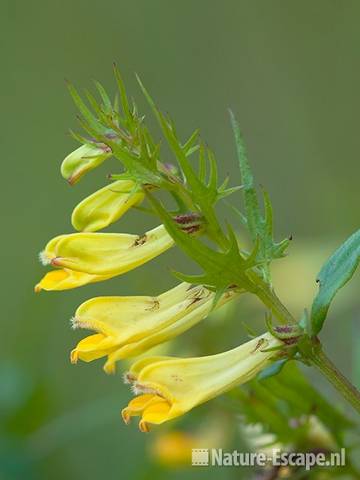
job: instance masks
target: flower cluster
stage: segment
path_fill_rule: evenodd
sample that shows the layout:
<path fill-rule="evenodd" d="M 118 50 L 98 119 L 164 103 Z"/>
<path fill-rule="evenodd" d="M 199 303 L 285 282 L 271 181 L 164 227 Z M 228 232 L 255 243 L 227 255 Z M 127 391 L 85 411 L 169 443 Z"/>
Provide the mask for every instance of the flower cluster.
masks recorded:
<path fill-rule="evenodd" d="M 216 215 L 214 207 L 217 201 L 236 191 L 239 187 L 227 188 L 227 180 L 219 186 L 215 159 L 211 151 L 200 142 L 196 131 L 185 144 L 178 140 L 173 125 L 161 115 L 143 87 L 144 92 L 153 108 L 178 162 L 178 167 L 160 161 L 160 146 L 154 142 L 135 106 L 130 107 L 119 73 L 115 70 L 123 110 L 112 104 L 100 84 L 96 84 L 102 99 L 101 105 L 89 94 L 88 98 L 95 112 L 91 113 L 71 85 L 70 90 L 83 116 L 82 124 L 90 137 L 74 136 L 84 144 L 66 157 L 61 166 L 61 174 L 72 185 L 113 155 L 125 167 L 121 174 L 111 176 L 112 182 L 81 201 L 72 213 L 72 224 L 77 233 L 60 235 L 49 241 L 39 256 L 43 264 L 53 267 L 35 287 L 36 291 L 66 290 L 109 279 L 127 272 L 153 259 L 176 244 L 202 267 L 204 274 L 192 276 L 176 273 L 182 282 L 170 290 L 157 296 L 126 296 L 96 297 L 85 302 L 78 308 L 72 320 L 73 327 L 87 329 L 95 332 L 81 340 L 71 352 L 71 363 L 81 360 L 86 362 L 105 357 L 104 371 L 113 373 L 119 360 L 137 356 L 187 330 L 208 316 L 210 312 L 247 291 L 266 296 L 271 294 L 268 266 L 271 259 L 281 257 L 288 241 L 278 244 L 271 241 L 270 206 L 266 196 L 267 217 L 247 220 L 251 228 L 265 228 L 267 237 L 258 235 L 252 252 L 241 251 L 231 226 L 225 232 Z M 132 416 L 140 415 L 140 430 L 147 431 L 150 424 L 159 424 L 183 414 L 198 405 L 251 379 L 270 362 L 286 342 L 271 333 L 266 333 L 232 350 L 215 355 L 195 358 L 142 357 L 134 363 L 125 377 L 136 396 L 122 412 L 126 424 Z M 163 223 L 140 235 L 122 233 L 104 233 L 99 231 L 119 220 L 130 208 L 139 208 L 144 199 L 148 201 L 151 212 L 159 217 Z M 176 210 L 166 209 L 153 194 L 160 189 L 171 195 L 177 206 Z M 199 170 L 195 171 L 189 159 L 197 151 L 199 155 Z M 246 192 L 251 192 L 251 185 L 246 184 Z M 207 243 L 201 240 L 201 236 L 207 237 Z"/>

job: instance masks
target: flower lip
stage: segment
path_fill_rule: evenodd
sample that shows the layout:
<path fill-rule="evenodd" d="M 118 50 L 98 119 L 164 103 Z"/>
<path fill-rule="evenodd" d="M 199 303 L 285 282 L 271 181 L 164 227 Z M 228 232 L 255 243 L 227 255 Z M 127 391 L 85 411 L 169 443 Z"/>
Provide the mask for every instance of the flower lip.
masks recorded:
<path fill-rule="evenodd" d="M 166 387 L 160 385 L 152 382 L 144 382 L 138 381 L 138 376 L 131 372 L 127 372 L 124 376 L 124 382 L 131 384 L 131 390 L 135 395 L 148 394 L 152 394 L 161 397 L 171 404 L 174 402 L 174 398 Z"/>
<path fill-rule="evenodd" d="M 136 381 L 136 376 L 135 376 L 129 372 L 125 372 L 123 375 L 123 380 L 124 384 L 130 384 Z"/>
<path fill-rule="evenodd" d="M 142 432 L 148 432 L 150 429 L 148 424 L 157 424 L 162 423 L 167 420 L 169 413 L 172 408 L 168 401 L 156 394 L 150 393 L 144 393 L 137 397 L 136 397 L 129 402 L 128 406 L 123 409 L 121 413 L 123 419 L 126 424 L 129 424 L 132 416 L 140 416 L 141 418 L 139 423 L 139 427 Z"/>
<path fill-rule="evenodd" d="M 152 382 L 139 382 L 138 379 L 139 375 L 133 372 L 129 371 L 123 375 L 123 380 L 125 384 L 131 384 L 131 390 L 135 395 L 144 394 L 152 394 L 157 395 L 163 398 L 170 403 L 174 402 L 173 401 L 173 397 L 167 389 L 160 385 L 156 384 Z M 174 358 L 172 357 L 163 357 L 163 360 L 159 357 L 157 361 L 158 363 Z"/>
<path fill-rule="evenodd" d="M 79 170 L 78 172 L 74 172 L 71 176 L 66 179 L 66 180 L 70 186 L 71 186 L 75 185 L 78 181 L 83 175 L 85 173 L 84 170 Z"/>
<path fill-rule="evenodd" d="M 53 266 L 62 266 L 62 262 L 63 258 L 61 257 L 57 257 L 53 258 L 49 260 L 49 264 L 51 264 Z"/>

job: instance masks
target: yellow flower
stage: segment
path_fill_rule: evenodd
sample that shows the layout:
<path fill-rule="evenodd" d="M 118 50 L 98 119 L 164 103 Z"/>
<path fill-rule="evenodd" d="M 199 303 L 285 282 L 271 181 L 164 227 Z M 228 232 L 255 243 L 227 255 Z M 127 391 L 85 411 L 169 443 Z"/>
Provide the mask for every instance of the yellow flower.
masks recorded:
<path fill-rule="evenodd" d="M 112 276 L 121 274 L 140 266 L 173 246 L 174 242 L 162 224 L 141 236 L 127 234 L 105 233 L 78 233 L 58 236 L 51 240 L 47 245 L 44 251 L 40 254 L 40 258 L 44 264 L 49 264 L 69 270 L 99 276 Z"/>
<path fill-rule="evenodd" d="M 189 466 L 191 463 L 192 450 L 202 448 L 223 448 L 229 445 L 229 434 L 232 430 L 231 419 L 222 413 L 215 415 L 212 411 L 195 430 L 190 431 L 176 430 L 161 430 L 154 436 L 149 444 L 149 452 L 152 458 L 157 463 L 169 467 Z"/>
<path fill-rule="evenodd" d="M 62 163 L 61 168 L 61 174 L 70 184 L 74 184 L 87 172 L 97 167 L 112 155 L 111 149 L 104 144 L 92 145 L 94 144 L 85 144 L 75 150 L 66 157 Z"/>
<path fill-rule="evenodd" d="M 163 435 L 157 436 L 151 444 L 151 454 L 154 459 L 155 460 L 162 465 L 170 467 L 179 466 L 186 466 L 191 465 L 191 455 L 192 449 L 199 447 L 198 439 L 193 435 L 187 432 L 181 431 L 172 431 L 166 432 Z M 202 447 L 204 444 L 199 443 Z"/>
<path fill-rule="evenodd" d="M 142 202 L 144 198 L 144 193 L 136 189 L 135 183 L 131 180 L 118 180 L 97 191 L 83 200 L 74 210 L 72 214 L 72 224 L 76 230 L 93 232 L 104 228 L 118 220 L 129 208 Z"/>
<path fill-rule="evenodd" d="M 42 290 L 52 291 L 61 290 L 65 290 L 79 287 L 87 284 L 105 280 L 113 277 L 115 275 L 96 275 L 65 269 L 57 269 L 47 273 L 35 287 L 34 289 L 36 293 L 40 292 Z M 67 236 L 65 235 L 59 235 L 48 242 L 45 250 L 41 252 L 39 256 L 42 263 L 45 265 L 49 264 L 54 257 L 57 244 L 61 240 Z"/>
<path fill-rule="evenodd" d="M 104 368 L 107 373 L 114 373 L 116 361 L 141 354 L 154 346 L 162 343 L 182 333 L 206 317 L 212 309 L 215 294 L 202 286 L 193 287 L 187 283 L 183 283 L 157 297 L 139 296 L 131 297 L 97 297 L 83 303 L 76 311 L 72 326 L 95 330 L 97 333 L 81 340 L 71 354 L 71 359 L 74 364 L 80 359 L 88 362 L 105 356 L 109 356 Z M 222 305 L 237 294 L 233 291 L 227 291 L 216 305 Z"/>
<path fill-rule="evenodd" d="M 210 356 L 190 358 L 149 357 L 141 359 L 133 364 L 125 379 L 133 384 L 134 393 L 139 395 L 129 402 L 128 406 L 122 411 L 123 419 L 127 424 L 132 416 L 142 416 L 139 425 L 141 431 L 149 431 L 149 424 L 160 424 L 184 414 L 196 406 L 205 402 L 235 387 L 248 381 L 267 365 L 274 355 L 274 351 L 267 350 L 279 346 L 283 343 L 274 337 L 269 332 L 227 352 Z"/>

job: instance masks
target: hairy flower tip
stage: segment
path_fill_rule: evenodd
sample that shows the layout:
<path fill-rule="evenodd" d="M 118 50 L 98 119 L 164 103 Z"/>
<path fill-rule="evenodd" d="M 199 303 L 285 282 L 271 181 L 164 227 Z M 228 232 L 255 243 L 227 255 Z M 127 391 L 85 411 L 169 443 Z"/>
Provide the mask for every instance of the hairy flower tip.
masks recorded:
<path fill-rule="evenodd" d="M 75 330 L 75 329 L 80 328 L 79 322 L 77 318 L 74 316 L 70 318 L 70 320 L 71 328 Z"/>
<path fill-rule="evenodd" d="M 39 261 L 45 266 L 51 264 L 51 260 L 47 255 L 45 251 L 45 249 L 38 254 Z"/>
<path fill-rule="evenodd" d="M 134 380 L 131 386 L 131 390 L 134 395 L 146 394 L 150 394 L 159 395 L 159 392 L 151 388 L 145 386 L 135 381 Z"/>
<path fill-rule="evenodd" d="M 123 374 L 123 382 L 126 384 L 131 384 L 136 381 L 136 377 L 129 371 Z"/>

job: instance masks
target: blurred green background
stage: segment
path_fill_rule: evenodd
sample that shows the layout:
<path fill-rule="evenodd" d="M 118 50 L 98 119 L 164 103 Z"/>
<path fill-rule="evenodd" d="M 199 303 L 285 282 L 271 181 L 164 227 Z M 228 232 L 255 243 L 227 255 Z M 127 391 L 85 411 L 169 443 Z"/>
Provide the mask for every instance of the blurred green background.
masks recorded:
<path fill-rule="evenodd" d="M 106 174 L 119 168 L 113 159 L 71 189 L 61 177 L 58 169 L 64 156 L 77 146 L 66 132 L 76 126 L 75 109 L 63 82 L 67 77 L 79 87 L 90 87 L 94 77 L 115 93 L 111 62 L 117 61 L 129 90 L 141 108 L 146 108 L 133 75 L 137 71 L 161 108 L 175 119 L 180 133 L 186 137 L 196 126 L 215 151 L 224 177 L 229 172 L 234 185 L 239 181 L 227 107 L 234 109 L 244 134 L 258 183 L 266 185 L 274 204 L 278 237 L 291 234 L 294 238 L 289 257 L 276 265 L 275 278 L 280 294 L 297 315 L 310 304 L 315 288 L 315 275 L 331 250 L 359 227 L 359 199 L 360 33 L 359 28 L 360 2 L 353 0 L 286 1 L 282 0 L 167 1 L 163 0 L 41 1 L 5 0 L 2 5 L 6 51 L 3 56 L 2 87 L 2 241 L 2 310 L 0 386 L 0 479 L 124 478 L 139 479 L 152 478 L 239 478 L 239 470 L 159 467 L 156 455 L 150 451 L 155 436 L 139 434 L 135 424 L 127 427 L 119 420 L 119 411 L 131 396 L 120 375 L 108 378 L 101 370 L 101 362 L 71 366 L 67 354 L 85 332 L 72 331 L 68 321 L 81 301 L 102 294 L 158 294 L 176 283 L 168 268 L 184 262 L 171 251 L 139 269 L 113 280 L 66 292 L 33 294 L 33 286 L 46 271 L 37 261 L 37 254 L 51 237 L 71 230 L 70 213 L 78 201 L 104 183 Z M 359 385 L 360 373 L 358 278 L 338 297 L 322 335 L 330 355 Z M 243 298 L 221 323 L 204 322 L 173 345 L 173 354 L 215 352 L 239 344 L 247 336 L 239 320 L 262 327 L 263 309 L 250 298 Z M 143 214 L 131 212 L 111 229 L 140 233 L 152 224 Z M 185 419 L 184 429 L 197 429 L 204 420 L 195 412 Z M 334 395 L 334 402 L 342 404 L 329 386 L 312 371 L 311 375 L 326 395 Z M 232 197 L 232 203 L 240 203 L 240 195 Z"/>

